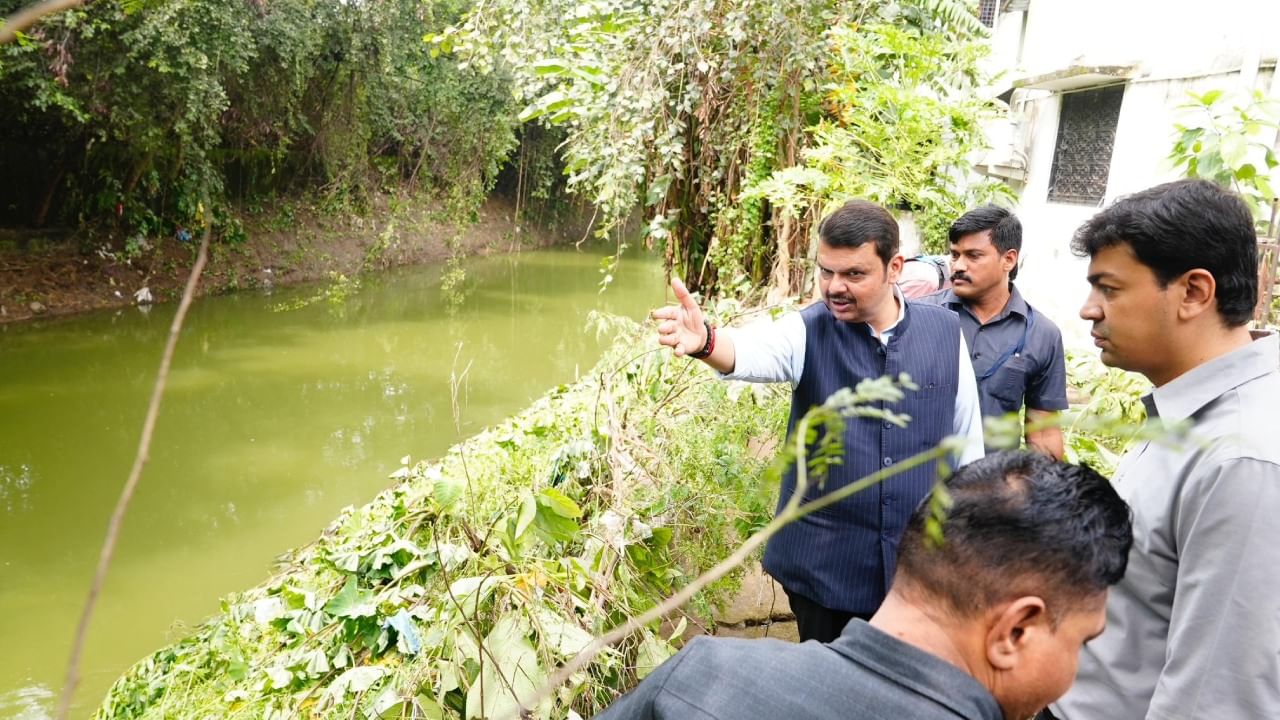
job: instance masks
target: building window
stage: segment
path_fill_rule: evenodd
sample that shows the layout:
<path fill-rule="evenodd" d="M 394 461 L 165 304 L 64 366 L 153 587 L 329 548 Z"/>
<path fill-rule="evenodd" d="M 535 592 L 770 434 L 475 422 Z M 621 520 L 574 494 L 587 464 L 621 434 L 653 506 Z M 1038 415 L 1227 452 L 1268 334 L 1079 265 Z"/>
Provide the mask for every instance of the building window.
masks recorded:
<path fill-rule="evenodd" d="M 978 12 L 979 19 L 981 23 L 989 28 L 994 28 L 996 23 L 999 4 L 999 0 L 980 0 Z"/>
<path fill-rule="evenodd" d="M 1063 94 L 1058 132 L 1049 185 L 1048 200 L 1052 202 L 1099 205 L 1105 196 L 1118 119 L 1124 93 L 1123 84 L 1100 89 Z"/>

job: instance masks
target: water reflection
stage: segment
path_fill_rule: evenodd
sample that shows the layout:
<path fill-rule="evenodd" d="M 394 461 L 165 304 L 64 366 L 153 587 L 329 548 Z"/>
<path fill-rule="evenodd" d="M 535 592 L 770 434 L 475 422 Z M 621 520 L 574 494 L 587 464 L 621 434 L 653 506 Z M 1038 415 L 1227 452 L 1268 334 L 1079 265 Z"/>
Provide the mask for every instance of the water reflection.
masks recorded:
<path fill-rule="evenodd" d="M 45 720 L 52 717 L 52 713 L 50 709 L 54 703 L 54 693 L 47 688 L 37 683 L 7 692 L 0 692 L 0 717 L 11 718 L 15 720 Z"/>
<path fill-rule="evenodd" d="M 10 515 L 31 510 L 30 493 L 34 480 L 31 467 L 25 464 L 14 466 L 0 465 L 0 511 Z"/>

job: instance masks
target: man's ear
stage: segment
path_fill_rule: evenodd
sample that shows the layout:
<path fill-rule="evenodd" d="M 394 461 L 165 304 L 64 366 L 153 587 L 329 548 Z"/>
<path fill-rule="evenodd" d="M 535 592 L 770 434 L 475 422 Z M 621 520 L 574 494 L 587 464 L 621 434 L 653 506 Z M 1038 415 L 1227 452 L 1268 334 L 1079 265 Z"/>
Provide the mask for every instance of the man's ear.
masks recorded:
<path fill-rule="evenodd" d="M 905 261 L 901 254 L 895 254 L 886 265 L 887 281 L 891 283 L 897 283 Z"/>
<path fill-rule="evenodd" d="M 1004 253 L 1001 258 L 1001 270 L 1005 273 L 1010 273 L 1017 266 L 1019 259 L 1019 251 L 1011 248 Z"/>
<path fill-rule="evenodd" d="M 1196 268 L 1188 271 L 1175 281 L 1181 292 L 1181 298 L 1178 305 L 1177 314 L 1179 319 L 1188 320 L 1208 312 L 1216 312 L 1216 281 L 1212 273 L 1204 269 Z"/>
<path fill-rule="evenodd" d="M 986 637 L 986 658 L 994 669 L 1006 671 L 1013 669 L 1021 655 L 1043 634 L 1052 632 L 1051 623 L 1044 600 L 1036 596 L 1023 596 L 1014 600 L 995 613 Z"/>

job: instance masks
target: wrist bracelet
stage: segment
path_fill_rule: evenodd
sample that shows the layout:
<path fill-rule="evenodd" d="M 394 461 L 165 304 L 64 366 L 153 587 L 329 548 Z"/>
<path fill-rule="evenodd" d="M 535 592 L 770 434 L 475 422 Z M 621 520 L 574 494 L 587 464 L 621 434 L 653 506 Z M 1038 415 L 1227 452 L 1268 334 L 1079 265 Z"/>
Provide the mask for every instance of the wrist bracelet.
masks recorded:
<path fill-rule="evenodd" d="M 715 326 L 711 324 L 708 320 L 704 319 L 704 324 L 707 330 L 707 339 L 702 348 L 696 352 L 689 354 L 689 357 L 696 359 L 704 359 L 710 356 L 714 350 L 715 346 Z"/>

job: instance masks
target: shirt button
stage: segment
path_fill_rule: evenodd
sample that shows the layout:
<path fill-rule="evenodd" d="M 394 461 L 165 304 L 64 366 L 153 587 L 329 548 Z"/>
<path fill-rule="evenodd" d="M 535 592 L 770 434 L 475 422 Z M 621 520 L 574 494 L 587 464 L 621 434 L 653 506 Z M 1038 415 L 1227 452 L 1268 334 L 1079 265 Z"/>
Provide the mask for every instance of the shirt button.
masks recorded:
<path fill-rule="evenodd" d="M 885 457 L 883 460 L 883 466 L 888 467 L 892 465 L 893 461 L 891 457 Z"/>
<path fill-rule="evenodd" d="M 886 421 L 882 423 L 885 429 L 891 429 L 893 426 L 892 422 Z"/>
<path fill-rule="evenodd" d="M 977 359 L 981 357 L 981 353 L 979 352 L 975 352 L 972 356 L 973 359 Z"/>
<path fill-rule="evenodd" d="M 882 504 L 886 506 L 890 505 L 892 500 L 888 497 L 886 497 L 882 499 Z"/>

